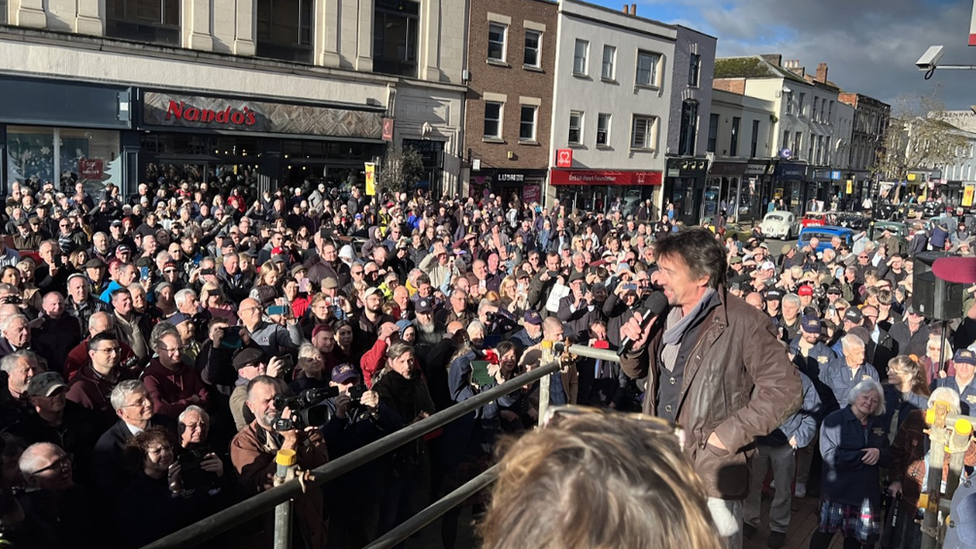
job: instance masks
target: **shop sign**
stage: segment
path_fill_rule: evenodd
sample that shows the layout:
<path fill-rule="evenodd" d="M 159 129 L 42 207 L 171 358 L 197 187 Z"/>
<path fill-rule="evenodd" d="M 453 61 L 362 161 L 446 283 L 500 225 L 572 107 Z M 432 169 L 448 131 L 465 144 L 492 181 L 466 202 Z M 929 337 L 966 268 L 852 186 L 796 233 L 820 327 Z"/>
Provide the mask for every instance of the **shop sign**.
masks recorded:
<path fill-rule="evenodd" d="M 839 170 L 832 170 L 830 175 L 830 179 L 835 181 L 841 179 L 841 171 Z"/>
<path fill-rule="evenodd" d="M 806 167 L 805 165 L 782 163 L 777 166 L 775 173 L 778 178 L 785 180 L 801 180 L 805 179 Z"/>
<path fill-rule="evenodd" d="M 375 179 L 375 175 L 376 163 L 368 162 L 364 163 L 365 175 L 365 188 L 367 196 L 376 196 Z"/>
<path fill-rule="evenodd" d="M 740 176 L 745 174 L 747 166 L 745 163 L 715 162 L 712 165 L 709 171 L 709 175 L 724 176 Z"/>
<path fill-rule="evenodd" d="M 831 180 L 831 175 L 830 170 L 822 169 L 817 169 L 813 171 L 812 180 L 819 182 L 827 182 Z"/>
<path fill-rule="evenodd" d="M 972 185 L 966 185 L 964 188 L 961 206 L 966 207 L 972 207 L 974 200 L 974 194 L 976 194 L 976 188 Z"/>
<path fill-rule="evenodd" d="M 142 123 L 149 126 L 193 128 L 217 130 L 249 131 L 285 134 L 330 136 L 379 139 L 383 138 L 386 127 L 382 113 L 333 108 L 298 105 L 203 96 L 193 96 L 155 92 L 144 92 Z"/>
<path fill-rule="evenodd" d="M 765 163 L 751 163 L 746 165 L 744 175 L 765 175 L 771 173 L 771 164 Z"/>
<path fill-rule="evenodd" d="M 496 182 L 519 183 L 524 183 L 524 174 L 516 173 L 497 173 L 494 178 Z"/>
<path fill-rule="evenodd" d="M 523 188 L 522 195 L 522 199 L 523 203 L 530 204 L 534 202 L 541 202 L 541 190 L 539 185 L 528 185 Z"/>
<path fill-rule="evenodd" d="M 558 149 L 556 157 L 556 166 L 561 168 L 565 167 L 567 168 L 572 167 L 573 163 L 573 149 Z"/>
<path fill-rule="evenodd" d="M 604 185 L 649 186 L 662 184 L 663 172 L 659 171 L 614 171 L 592 170 L 552 170 L 550 179 L 550 183 L 554 185 Z"/>
<path fill-rule="evenodd" d="M 708 167 L 708 161 L 705 159 L 689 158 L 674 158 L 668 160 L 667 167 L 667 177 L 696 177 L 704 175 Z"/>
<path fill-rule="evenodd" d="M 83 180 L 101 180 L 103 177 L 103 160 L 99 159 L 79 159 L 79 177 Z"/>
<path fill-rule="evenodd" d="M 382 123 L 382 141 L 393 142 L 394 124 L 394 119 L 390 118 L 383 118 Z"/>

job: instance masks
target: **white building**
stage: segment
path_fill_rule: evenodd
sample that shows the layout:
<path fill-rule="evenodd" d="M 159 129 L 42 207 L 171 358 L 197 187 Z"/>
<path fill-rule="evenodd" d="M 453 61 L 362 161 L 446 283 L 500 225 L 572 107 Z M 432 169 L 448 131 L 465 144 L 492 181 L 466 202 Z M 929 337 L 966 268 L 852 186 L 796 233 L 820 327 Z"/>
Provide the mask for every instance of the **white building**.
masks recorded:
<path fill-rule="evenodd" d="M 662 202 L 661 189 L 666 163 L 672 95 L 672 65 L 675 61 L 676 27 L 617 11 L 573 0 L 561 0 L 559 6 L 555 78 L 553 96 L 550 178 L 547 194 L 549 201 L 558 197 L 562 204 L 589 210 L 602 210 L 619 197 L 652 198 L 659 208 Z"/>
<path fill-rule="evenodd" d="M 113 166 L 112 180 L 129 186 L 150 176 L 149 166 L 171 166 L 185 173 L 258 171 L 267 185 L 322 177 L 333 182 L 363 182 L 364 163 L 384 155 L 389 139 L 395 148 L 406 144 L 422 149 L 431 186 L 454 190 L 459 169 L 464 92 L 462 69 L 465 47 L 466 3 L 459 0 L 0 0 L 0 35 L 0 157 L 0 182 L 23 178 L 52 179 L 68 171 L 96 185 L 109 178 L 105 168 Z M 22 161 L 25 152 L 36 160 L 29 165 Z M 63 151 L 49 145 L 65 143 Z"/>

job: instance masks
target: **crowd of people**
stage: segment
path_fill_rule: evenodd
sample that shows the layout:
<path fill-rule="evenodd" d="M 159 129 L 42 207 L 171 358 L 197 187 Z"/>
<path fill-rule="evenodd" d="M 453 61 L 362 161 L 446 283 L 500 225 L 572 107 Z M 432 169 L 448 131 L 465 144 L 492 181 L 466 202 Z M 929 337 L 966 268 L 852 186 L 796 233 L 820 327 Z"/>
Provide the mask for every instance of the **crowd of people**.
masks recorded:
<path fill-rule="evenodd" d="M 675 223 L 672 208 L 655 218 L 650 206 L 633 215 L 574 211 L 556 201 L 551 208 L 498 196 L 433 199 L 421 192 L 366 196 L 355 186 L 347 196 L 319 181 L 260 194 L 234 176 L 203 182 L 161 178 L 125 198 L 114 185 L 93 196 L 79 184 L 70 191 L 14 183 L 6 203 L 0 264 L 0 460 L 0 531 L 16 547 L 140 547 L 273 485 L 277 450 L 295 449 L 299 466 L 308 471 L 541 365 L 548 343 L 566 341 L 615 350 L 626 336 L 634 342 L 618 363 L 585 358 L 567 359 L 547 383 L 550 402 L 649 414 L 680 424 L 688 434 L 681 447 L 702 480 L 696 482 L 717 532 L 734 546 L 757 532 L 766 471 L 774 478 L 768 546 L 783 547 L 792 497 L 821 496 L 820 526 L 810 546 L 826 548 L 838 530 L 853 544 L 870 545 L 880 536 L 881 466 L 912 517 L 920 489 L 921 410 L 938 397 L 965 412 L 975 403 L 976 310 L 968 287 L 965 318 L 940 323 L 924 318 L 912 300 L 912 255 L 888 233 L 878 242 L 784 245 L 776 257 L 758 228 L 746 242 Z M 362 547 L 490 465 L 499 436 L 526 432 L 539 422 L 539 381 L 297 498 L 294 547 Z M 273 528 L 267 519 L 236 527 L 217 543 L 266 547 Z M 652 323 L 642 322 L 648 297 L 663 290 L 671 306 Z M 446 515 L 440 536 L 446 549 L 456 545 L 459 509 Z M 912 522 L 903 520 L 904 538 L 920 535 Z M 971 255 L 968 237 L 951 251 Z M 487 503 L 481 495 L 465 503 L 482 510 Z"/>

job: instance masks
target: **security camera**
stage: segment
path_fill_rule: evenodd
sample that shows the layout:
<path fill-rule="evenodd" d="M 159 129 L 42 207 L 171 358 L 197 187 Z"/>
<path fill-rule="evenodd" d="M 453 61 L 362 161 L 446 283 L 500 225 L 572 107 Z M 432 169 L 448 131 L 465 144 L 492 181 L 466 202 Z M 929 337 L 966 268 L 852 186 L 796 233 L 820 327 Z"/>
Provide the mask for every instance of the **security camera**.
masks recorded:
<path fill-rule="evenodd" d="M 936 68 L 943 55 L 944 46 L 939 45 L 935 45 L 929 47 L 924 54 L 920 57 L 916 63 L 917 66 L 920 71 L 929 71 Z"/>

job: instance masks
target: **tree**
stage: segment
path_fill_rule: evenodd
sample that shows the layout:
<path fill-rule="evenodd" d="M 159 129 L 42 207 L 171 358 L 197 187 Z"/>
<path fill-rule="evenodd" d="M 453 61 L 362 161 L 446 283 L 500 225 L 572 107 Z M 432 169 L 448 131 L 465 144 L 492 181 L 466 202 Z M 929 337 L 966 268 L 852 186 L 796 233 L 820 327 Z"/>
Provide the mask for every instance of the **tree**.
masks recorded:
<path fill-rule="evenodd" d="M 907 179 L 908 171 L 933 169 L 946 164 L 954 159 L 959 148 L 968 146 L 968 141 L 963 131 L 945 121 L 946 110 L 936 88 L 930 95 L 908 95 L 899 97 L 893 104 L 890 123 L 886 131 L 872 171 L 882 180 L 899 181 Z"/>
<path fill-rule="evenodd" d="M 377 186 L 381 192 L 396 192 L 412 188 L 424 177 L 423 157 L 416 149 L 409 147 L 403 147 L 401 152 L 390 148 L 386 153 L 377 177 Z"/>

